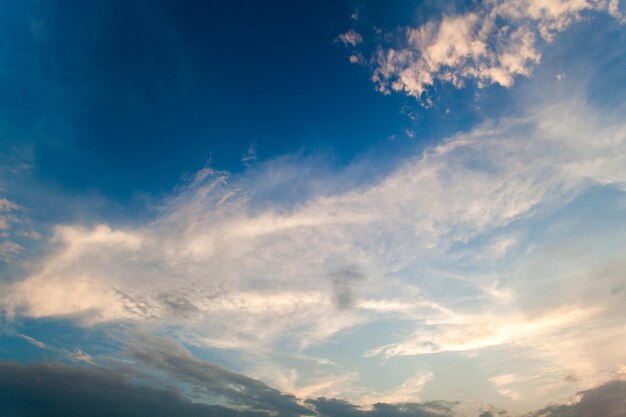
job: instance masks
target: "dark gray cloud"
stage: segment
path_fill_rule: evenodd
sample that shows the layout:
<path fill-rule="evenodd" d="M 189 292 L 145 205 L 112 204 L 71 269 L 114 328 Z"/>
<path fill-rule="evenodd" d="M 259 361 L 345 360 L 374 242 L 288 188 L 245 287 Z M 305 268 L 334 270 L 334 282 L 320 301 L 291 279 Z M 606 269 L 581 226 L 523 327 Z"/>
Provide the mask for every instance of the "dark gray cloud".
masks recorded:
<path fill-rule="evenodd" d="M 218 397 L 229 403 L 275 413 L 280 416 L 292 416 L 311 415 L 315 414 L 313 410 L 298 403 L 295 397 L 270 387 L 261 381 L 230 371 L 218 365 L 194 358 L 190 352 L 174 340 L 161 338 L 145 335 L 140 335 L 131 347 L 131 354 L 145 365 L 158 370 L 166 372 L 178 380 L 192 385 L 195 391 L 208 394 L 212 397 Z"/>
<path fill-rule="evenodd" d="M 141 343 L 151 342 L 150 347 L 132 350 L 134 356 L 150 367 L 166 372 L 178 380 L 192 385 L 196 394 L 205 394 L 221 405 L 194 402 L 173 388 L 159 388 L 134 382 L 131 378 L 137 371 L 109 370 L 94 366 L 82 367 L 56 363 L 34 364 L 22 364 L 10 362 L 0 362 L 0 417 L 172 417 L 276 417 L 280 416 L 357 417 L 456 417 L 457 402 L 440 401 L 392 404 L 378 403 L 367 409 L 337 398 L 311 398 L 299 403 L 294 396 L 280 392 L 257 380 L 227 370 L 217 365 L 196 359 L 180 345 L 168 339 L 142 337 Z M 526 417 L 626 417 L 626 381 L 613 381 L 580 394 L 580 401 L 569 405 L 555 405 L 527 414 Z M 490 407 L 478 417 L 503 417 L 509 415 L 504 411 Z"/>
<path fill-rule="evenodd" d="M 267 413 L 231 409 L 223 406 L 194 403 L 173 390 L 152 388 L 148 386 L 135 384 L 128 378 L 120 373 L 94 367 L 79 367 L 60 364 L 35 364 L 27 365 L 8 362 L 0 362 L 0 416 L 7 417 L 170 417 L 266 417 Z"/>
<path fill-rule="evenodd" d="M 178 292 L 162 293 L 158 296 L 158 300 L 162 302 L 174 315 L 185 317 L 191 316 L 200 312 L 198 308 L 183 291 Z"/>
<path fill-rule="evenodd" d="M 363 409 L 346 401 L 321 397 L 316 399 L 310 399 L 305 402 L 312 405 L 321 416 L 328 417 L 449 417 L 454 416 L 453 410 L 456 403 L 443 401 L 428 402 L 419 404 L 415 403 L 393 404 L 378 403 L 373 405 L 371 409 Z"/>
<path fill-rule="evenodd" d="M 356 301 L 356 297 L 353 286 L 357 281 L 361 281 L 365 278 L 362 272 L 358 269 L 354 267 L 345 267 L 334 271 L 331 275 L 333 278 L 333 291 L 335 306 L 339 309 L 347 309 L 352 307 Z"/>
<path fill-rule="evenodd" d="M 304 406 L 297 403 L 294 397 L 271 388 L 259 381 L 226 370 L 218 366 L 194 359 L 190 360 L 172 345 L 168 347 L 172 352 L 167 351 L 164 340 L 160 340 L 162 344 L 157 349 L 142 353 L 136 352 L 137 356 L 151 355 L 153 366 L 160 362 L 160 368 L 175 374 L 180 378 L 185 374 L 209 392 L 228 398 L 234 403 L 238 401 L 239 407 L 194 403 L 173 388 L 165 389 L 134 383 L 126 372 L 108 370 L 98 367 L 79 367 L 56 363 L 34 364 L 22 364 L 10 362 L 0 362 L 0 416 L 7 417 L 170 417 L 264 417 L 312 415 L 327 417 L 436 417 L 451 416 L 451 406 L 455 403 L 435 402 L 420 404 L 375 404 L 371 410 L 364 410 L 350 403 L 341 400 L 320 398 L 307 400 Z"/>
<path fill-rule="evenodd" d="M 493 409 L 486 411 L 482 412 L 478 417 L 508 417 L 509 415 L 506 411 L 497 409 L 495 409 L 491 407 Z"/>
<path fill-rule="evenodd" d="M 598 387 L 579 393 L 581 399 L 574 404 L 568 405 L 557 405 L 548 407 L 530 414 L 526 417 L 626 417 L 626 381 L 612 381 Z"/>

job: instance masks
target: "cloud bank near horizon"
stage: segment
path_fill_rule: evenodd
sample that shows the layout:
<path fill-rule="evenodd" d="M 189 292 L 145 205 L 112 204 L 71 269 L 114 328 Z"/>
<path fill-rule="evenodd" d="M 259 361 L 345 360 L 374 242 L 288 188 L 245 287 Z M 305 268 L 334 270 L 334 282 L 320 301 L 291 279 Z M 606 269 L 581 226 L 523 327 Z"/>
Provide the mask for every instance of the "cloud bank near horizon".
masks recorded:
<path fill-rule="evenodd" d="M 510 417 L 506 411 L 489 406 L 479 406 L 455 402 L 435 401 L 431 402 L 377 403 L 367 407 L 362 407 L 343 400 L 322 397 L 299 400 L 268 387 L 263 383 L 244 376 L 231 373 L 213 365 L 186 356 L 173 355 L 163 364 L 184 379 L 193 379 L 200 392 L 220 385 L 219 395 L 208 402 L 196 393 L 193 401 L 179 388 L 172 386 L 162 387 L 135 382 L 137 372 L 128 370 L 70 366 L 58 363 L 24 364 L 0 361 L 0 411 L 7 415 L 20 415 L 27 411 L 29 415 L 38 416 L 133 416 L 141 415 L 194 417 L 222 416 L 255 417 L 271 416 L 290 417 L 303 416 L 340 417 L 459 417 Z M 527 417 L 572 417 L 596 415 L 619 417 L 626 415 L 626 381 L 614 380 L 588 390 L 580 392 L 568 404 L 557 404 L 526 414 Z M 172 354 L 171 350 L 157 350 L 152 355 Z M 207 369 L 216 369 L 230 376 L 216 375 Z M 233 383 L 246 389 L 235 390 Z"/>

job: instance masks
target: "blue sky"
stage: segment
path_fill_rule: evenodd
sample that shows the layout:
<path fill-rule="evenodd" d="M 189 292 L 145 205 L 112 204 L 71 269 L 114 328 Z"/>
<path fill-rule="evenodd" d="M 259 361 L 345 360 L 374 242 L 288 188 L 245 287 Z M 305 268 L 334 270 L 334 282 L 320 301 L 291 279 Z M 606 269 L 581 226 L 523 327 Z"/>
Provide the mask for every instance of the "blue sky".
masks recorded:
<path fill-rule="evenodd" d="M 0 411 L 17 414 L 35 406 L 40 415 L 155 415 L 172 407 L 182 415 L 379 416 L 552 416 L 623 413 L 626 388 L 626 286 L 623 255 L 626 244 L 625 6 L 617 0 L 496 0 L 483 2 L 191 2 L 6 1 L 0 8 L 0 386 L 10 394 L 0 398 Z"/>

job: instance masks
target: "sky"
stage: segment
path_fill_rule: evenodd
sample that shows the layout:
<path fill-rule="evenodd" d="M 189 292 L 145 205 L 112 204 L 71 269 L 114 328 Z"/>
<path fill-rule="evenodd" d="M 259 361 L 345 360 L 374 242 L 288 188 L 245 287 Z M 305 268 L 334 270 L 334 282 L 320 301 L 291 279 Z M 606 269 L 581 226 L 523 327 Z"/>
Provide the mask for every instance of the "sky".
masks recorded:
<path fill-rule="evenodd" d="M 0 415 L 12 416 L 471 417 L 626 416 L 626 33 L 626 5 L 623 0 L 347 1 L 186 1 L 7 0 L 0 4 Z"/>

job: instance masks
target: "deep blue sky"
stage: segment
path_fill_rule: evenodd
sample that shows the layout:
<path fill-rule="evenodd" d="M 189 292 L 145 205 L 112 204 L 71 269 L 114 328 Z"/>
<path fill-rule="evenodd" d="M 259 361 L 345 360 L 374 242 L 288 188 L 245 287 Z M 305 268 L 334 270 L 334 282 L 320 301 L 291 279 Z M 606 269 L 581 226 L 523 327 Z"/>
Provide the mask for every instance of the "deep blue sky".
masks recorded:
<path fill-rule="evenodd" d="M 242 158 L 253 145 L 260 161 L 287 153 L 327 152 L 340 166 L 379 144 L 388 157 L 408 150 L 404 127 L 417 132 L 417 140 L 426 140 L 434 131 L 438 135 L 467 127 L 472 114 L 442 116 L 446 106 L 444 98 L 429 112 L 402 96 L 384 96 L 373 90 L 369 72 L 348 63 L 346 50 L 337 40 L 338 34 L 358 25 L 390 27 L 406 22 L 406 5 L 376 3 L 361 6 L 359 23 L 349 18 L 356 6 L 348 2 L 162 2 L 32 2 L 8 1 L 3 6 L 1 50 L 3 61 L 0 77 L 2 116 L 2 146 L 10 158 L 33 163 L 35 181 L 44 181 L 67 192 L 95 191 L 113 200 L 126 201 L 136 193 L 168 193 L 181 179 L 181 175 L 192 173 L 206 165 L 235 172 L 243 168 Z M 471 92 L 450 90 L 452 100 L 471 96 Z M 420 115 L 418 121 L 411 121 L 401 109 Z"/>
<path fill-rule="evenodd" d="M 367 72 L 358 71 L 345 60 L 345 52 L 332 40 L 349 25 L 350 5 L 339 2 L 308 2 L 304 5 L 251 2 L 203 2 L 180 4 L 149 2 L 75 2 L 64 3 L 10 2 L 2 14 L 4 63 L 0 83 L 6 92 L 2 96 L 4 139 L 14 143 L 17 135 L 22 145 L 36 144 L 37 176 L 72 190 L 98 189 L 108 196 L 124 198 L 135 191 L 170 190 L 185 172 L 193 172 L 208 163 L 219 168 L 236 171 L 242 168 L 241 158 L 253 144 L 260 158 L 328 145 L 346 160 L 373 143 L 384 141 L 401 119 L 394 102 L 372 91 Z"/>

